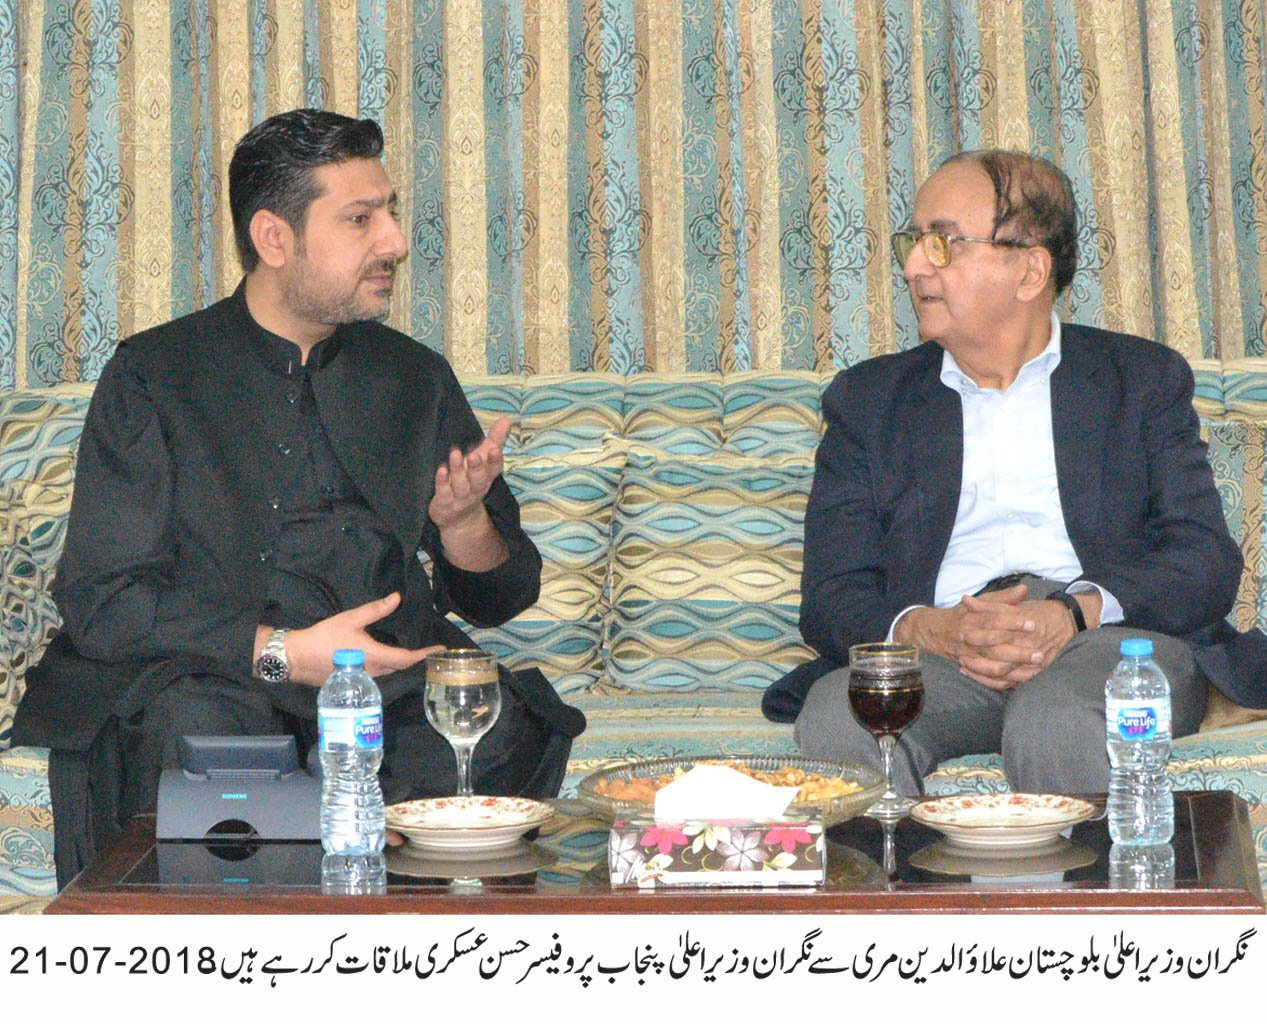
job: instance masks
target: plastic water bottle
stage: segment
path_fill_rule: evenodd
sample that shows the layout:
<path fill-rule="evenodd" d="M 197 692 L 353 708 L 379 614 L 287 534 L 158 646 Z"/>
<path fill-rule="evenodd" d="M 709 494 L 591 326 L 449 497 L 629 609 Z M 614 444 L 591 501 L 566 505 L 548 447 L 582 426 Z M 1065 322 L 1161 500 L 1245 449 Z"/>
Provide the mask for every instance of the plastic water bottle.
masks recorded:
<path fill-rule="evenodd" d="M 1167 889 L 1173 887 L 1175 878 L 1175 852 L 1172 844 L 1140 845 L 1115 843 L 1111 847 L 1109 857 L 1109 883 L 1112 888 L 1144 890 Z"/>
<path fill-rule="evenodd" d="M 323 848 L 322 879 L 324 890 L 359 893 L 384 891 L 386 872 L 383 850 L 385 838 L 384 802 L 377 774 L 382 760 L 383 723 L 381 694 L 372 677 L 365 670 L 364 653 L 358 649 L 343 649 L 333 652 L 334 669 L 321 688 L 317 701 L 322 793 L 320 811 L 320 829 Z"/>
<path fill-rule="evenodd" d="M 1171 785 L 1165 767 L 1171 744 L 1171 707 L 1169 682 L 1152 658 L 1153 644 L 1149 639 L 1132 638 L 1121 641 L 1121 660 L 1105 684 L 1106 746 L 1111 767 L 1107 806 L 1109 833 L 1115 844 L 1151 846 L 1170 842 L 1174 828 L 1174 812 Z"/>

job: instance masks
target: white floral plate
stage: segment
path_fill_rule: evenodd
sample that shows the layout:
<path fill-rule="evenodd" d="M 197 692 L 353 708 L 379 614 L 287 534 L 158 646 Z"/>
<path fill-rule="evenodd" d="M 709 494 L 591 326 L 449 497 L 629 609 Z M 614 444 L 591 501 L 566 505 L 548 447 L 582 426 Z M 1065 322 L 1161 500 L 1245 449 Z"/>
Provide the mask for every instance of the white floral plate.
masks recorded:
<path fill-rule="evenodd" d="M 512 797 L 472 796 L 423 799 L 396 804 L 386 808 L 386 825 L 405 837 L 409 844 L 423 850 L 446 854 L 493 855 L 515 845 L 521 836 L 554 816 L 553 807 L 539 801 Z"/>
<path fill-rule="evenodd" d="M 969 794 L 937 798 L 916 804 L 909 813 L 913 819 L 943 833 L 951 843 L 973 848 L 1028 847 L 1050 843 L 1065 829 L 1094 815 L 1097 811 L 1091 803 L 1069 796 L 1045 794 L 1000 793 L 996 794 Z"/>
<path fill-rule="evenodd" d="M 517 838 L 510 846 L 493 850 L 486 856 L 473 857 L 469 854 L 433 853 L 409 843 L 385 850 L 386 867 L 389 872 L 405 876 L 440 879 L 510 877 L 533 873 L 553 865 L 557 860 L 556 856 L 535 844 Z"/>
<path fill-rule="evenodd" d="M 948 875 L 1004 878 L 1069 872 L 1095 863 L 1097 855 L 1092 849 L 1059 837 L 1036 846 L 975 849 L 954 843 L 947 839 L 938 840 L 910 855 L 910 866 L 934 873 Z"/>

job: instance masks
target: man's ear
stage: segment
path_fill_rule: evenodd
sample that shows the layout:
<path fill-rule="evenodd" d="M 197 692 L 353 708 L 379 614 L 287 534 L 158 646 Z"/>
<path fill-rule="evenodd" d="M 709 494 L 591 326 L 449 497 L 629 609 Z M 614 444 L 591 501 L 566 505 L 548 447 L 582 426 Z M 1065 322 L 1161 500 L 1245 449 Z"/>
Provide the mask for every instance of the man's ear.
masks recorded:
<path fill-rule="evenodd" d="M 289 224 L 281 217 L 269 210 L 261 209 L 254 214 L 249 225 L 249 231 L 251 239 L 262 263 L 277 270 L 292 258 L 294 251 L 294 233 Z"/>
<path fill-rule="evenodd" d="M 1018 300 L 1026 302 L 1032 301 L 1046 291 L 1052 282 L 1052 255 L 1045 247 L 1036 246 L 1024 250 L 1025 260 L 1025 272 L 1018 286 L 1016 296 Z"/>

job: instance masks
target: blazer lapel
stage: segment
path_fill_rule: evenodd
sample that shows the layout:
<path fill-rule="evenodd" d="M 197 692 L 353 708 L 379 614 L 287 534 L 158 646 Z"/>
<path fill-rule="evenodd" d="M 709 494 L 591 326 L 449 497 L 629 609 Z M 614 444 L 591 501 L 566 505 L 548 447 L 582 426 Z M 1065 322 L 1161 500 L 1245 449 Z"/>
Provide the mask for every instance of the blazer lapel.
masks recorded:
<path fill-rule="evenodd" d="M 912 434 L 911 443 L 914 456 L 913 475 L 918 487 L 923 529 L 913 541 L 914 578 L 931 581 L 927 593 L 918 599 L 932 602 L 935 579 L 949 543 L 958 508 L 962 477 L 963 447 L 963 416 L 960 395 L 940 381 L 940 348 L 932 346 L 936 354 L 931 370 L 922 380 L 920 387 L 912 389 L 913 415 L 909 418 L 916 426 Z"/>
<path fill-rule="evenodd" d="M 1093 537 L 1099 513 L 1105 456 L 1103 426 L 1110 414 L 1111 398 L 1094 354 L 1073 324 L 1062 326 L 1062 360 L 1050 379 L 1053 431 L 1058 487 L 1065 524 L 1076 549 L 1083 550 L 1083 543 Z"/>

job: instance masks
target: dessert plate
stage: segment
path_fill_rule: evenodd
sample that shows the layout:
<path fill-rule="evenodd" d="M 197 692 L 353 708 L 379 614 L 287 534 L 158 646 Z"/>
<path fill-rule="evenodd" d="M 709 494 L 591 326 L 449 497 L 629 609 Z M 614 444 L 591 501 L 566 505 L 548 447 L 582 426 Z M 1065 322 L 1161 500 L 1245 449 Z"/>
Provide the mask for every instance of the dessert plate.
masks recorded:
<path fill-rule="evenodd" d="M 1058 836 L 1035 847 L 1010 847 L 986 849 L 973 849 L 942 839 L 909 855 L 909 862 L 912 867 L 938 874 L 995 878 L 1041 875 L 1068 872 L 1093 864 L 1098 857 L 1093 850 Z"/>
<path fill-rule="evenodd" d="M 422 850 L 445 854 L 460 854 L 468 856 L 487 856 L 499 854 L 514 846 L 524 834 L 552 817 L 554 813 L 552 806 L 539 801 L 513 797 L 472 796 L 423 799 L 396 804 L 386 808 L 386 825 L 405 837 L 409 844 Z"/>
<path fill-rule="evenodd" d="M 534 844 L 517 838 L 510 846 L 491 851 L 488 856 L 473 858 L 469 855 L 448 853 L 433 853 L 411 844 L 388 849 L 385 854 L 387 870 L 391 873 L 412 877 L 442 879 L 511 877 L 533 873 L 553 865 L 557 860 L 556 856 Z"/>
<path fill-rule="evenodd" d="M 913 819 L 943 833 L 951 843 L 972 848 L 1036 847 L 1053 842 L 1064 829 L 1095 815 L 1096 809 L 1091 803 L 1070 796 L 1046 794 L 1001 793 L 997 794 L 967 794 L 926 800 L 914 806 L 909 814 Z"/>

